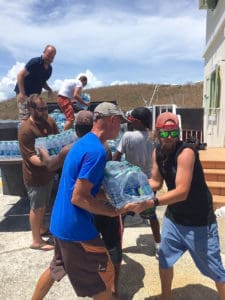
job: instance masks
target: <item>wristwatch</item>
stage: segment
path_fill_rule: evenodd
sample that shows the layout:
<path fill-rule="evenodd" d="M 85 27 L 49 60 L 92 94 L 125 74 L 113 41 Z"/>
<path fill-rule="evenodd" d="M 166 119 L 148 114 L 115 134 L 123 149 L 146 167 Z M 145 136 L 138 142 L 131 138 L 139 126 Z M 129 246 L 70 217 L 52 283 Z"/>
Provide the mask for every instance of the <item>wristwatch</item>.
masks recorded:
<path fill-rule="evenodd" d="M 157 197 L 155 197 L 152 199 L 154 203 L 154 207 L 159 206 L 159 201 Z"/>

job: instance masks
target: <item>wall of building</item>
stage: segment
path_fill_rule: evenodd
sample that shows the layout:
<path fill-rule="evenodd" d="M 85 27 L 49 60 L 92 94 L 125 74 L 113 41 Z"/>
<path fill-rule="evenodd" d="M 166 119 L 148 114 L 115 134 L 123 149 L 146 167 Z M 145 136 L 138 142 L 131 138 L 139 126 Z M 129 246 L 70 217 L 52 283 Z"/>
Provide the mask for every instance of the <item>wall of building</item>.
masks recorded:
<path fill-rule="evenodd" d="M 206 46 L 204 54 L 205 63 L 204 74 L 204 86 L 203 105 L 205 113 L 204 118 L 204 139 L 209 147 L 225 147 L 225 121 L 224 123 L 225 115 L 225 39 L 224 35 L 225 23 L 225 0 L 219 0 L 215 10 L 207 10 L 206 29 Z M 216 71 L 219 67 L 220 83 L 220 107 L 210 107 L 210 100 L 212 96 L 212 82 L 211 84 L 212 73 Z"/>

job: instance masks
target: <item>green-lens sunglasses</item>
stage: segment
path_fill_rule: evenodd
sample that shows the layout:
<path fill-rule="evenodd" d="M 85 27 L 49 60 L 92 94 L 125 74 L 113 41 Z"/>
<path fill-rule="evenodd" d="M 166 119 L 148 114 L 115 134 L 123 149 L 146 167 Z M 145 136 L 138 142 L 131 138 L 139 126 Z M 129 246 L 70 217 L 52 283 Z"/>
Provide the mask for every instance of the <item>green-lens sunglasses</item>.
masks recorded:
<path fill-rule="evenodd" d="M 177 130 L 165 131 L 159 131 L 159 134 L 160 138 L 168 138 L 170 136 L 172 138 L 180 137 L 179 136 L 179 129 L 175 129 Z"/>

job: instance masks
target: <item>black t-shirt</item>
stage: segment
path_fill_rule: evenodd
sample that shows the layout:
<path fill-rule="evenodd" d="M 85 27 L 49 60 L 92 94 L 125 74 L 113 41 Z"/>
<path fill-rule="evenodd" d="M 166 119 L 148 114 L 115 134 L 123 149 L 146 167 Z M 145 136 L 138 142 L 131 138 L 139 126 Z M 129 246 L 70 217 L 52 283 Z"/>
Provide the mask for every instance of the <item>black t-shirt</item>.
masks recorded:
<path fill-rule="evenodd" d="M 195 161 L 192 180 L 190 189 L 189 193 L 187 197 L 184 201 L 173 204 L 167 206 L 166 212 L 165 214 L 168 218 L 176 223 L 186 226 L 205 226 L 214 222 L 215 218 L 212 201 L 212 196 L 206 184 L 201 163 L 199 159 L 199 155 L 197 149 L 193 146 L 179 141 L 174 152 L 167 156 L 163 155 L 160 149 L 159 144 L 156 149 L 156 158 L 159 170 L 166 183 L 168 190 L 171 190 L 175 188 L 175 181 L 177 169 L 177 158 L 184 148 L 190 148 L 194 151 L 195 155 Z"/>
<path fill-rule="evenodd" d="M 45 83 L 50 77 L 52 73 L 52 66 L 50 65 L 47 70 L 46 70 L 44 66 L 44 62 L 42 56 L 40 57 L 33 58 L 25 65 L 25 69 L 29 72 L 29 75 L 24 78 L 24 87 L 26 96 L 29 96 L 34 93 L 41 94 L 42 89 Z M 19 92 L 19 88 L 17 83 L 14 90 L 18 95 Z"/>

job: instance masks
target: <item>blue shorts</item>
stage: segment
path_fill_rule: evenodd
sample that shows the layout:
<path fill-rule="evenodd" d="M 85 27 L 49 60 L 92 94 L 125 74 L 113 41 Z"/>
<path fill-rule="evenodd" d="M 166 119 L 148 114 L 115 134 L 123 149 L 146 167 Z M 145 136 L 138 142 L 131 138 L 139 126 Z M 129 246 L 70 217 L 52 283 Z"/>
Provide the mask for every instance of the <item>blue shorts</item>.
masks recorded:
<path fill-rule="evenodd" d="M 200 271 L 202 273 L 216 282 L 225 282 L 225 270 L 223 266 L 220 254 L 219 236 L 218 235 L 217 222 L 207 226 L 185 226 L 174 223 L 166 217 L 164 217 L 159 254 L 159 262 L 160 268 L 165 269 L 171 268 L 180 257 L 188 250 L 197 267 Z"/>

